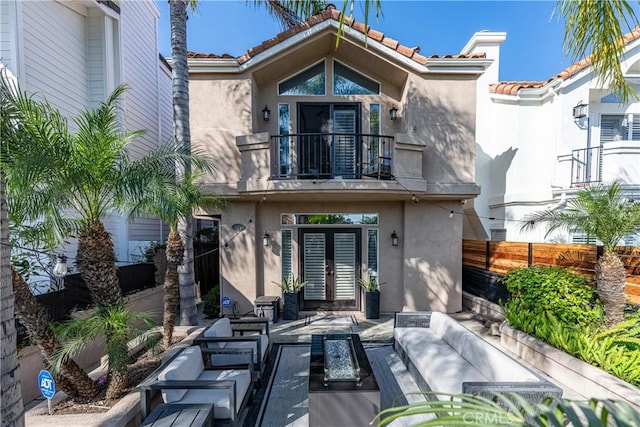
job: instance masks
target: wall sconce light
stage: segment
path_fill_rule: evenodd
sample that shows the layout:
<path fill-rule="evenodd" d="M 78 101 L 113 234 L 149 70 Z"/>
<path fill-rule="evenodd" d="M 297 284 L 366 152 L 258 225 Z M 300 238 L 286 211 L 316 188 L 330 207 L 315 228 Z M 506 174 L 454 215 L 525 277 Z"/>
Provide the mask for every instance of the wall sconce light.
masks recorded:
<path fill-rule="evenodd" d="M 262 237 L 263 246 L 267 247 L 268 245 L 269 247 L 270 237 L 269 233 L 265 230 L 265 231 Z"/>
<path fill-rule="evenodd" d="M 270 110 L 269 110 L 267 105 L 266 104 L 263 110 L 262 111 L 263 115 L 263 119 L 266 123 L 267 122 L 270 120 Z"/>
<path fill-rule="evenodd" d="M 453 218 L 454 214 L 454 212 L 452 209 L 449 214 L 449 218 Z"/>
<path fill-rule="evenodd" d="M 396 120 L 398 116 L 397 117 L 398 108 L 395 106 L 394 106 L 390 109 L 389 114 L 390 112 L 390 118 L 393 122 L 394 121 Z"/>
<path fill-rule="evenodd" d="M 577 105 L 573 107 L 573 115 L 574 121 L 578 121 L 578 120 L 587 116 L 587 113 L 588 105 L 580 101 Z"/>
<path fill-rule="evenodd" d="M 58 255 L 57 257 L 57 261 L 54 267 L 52 272 L 54 276 L 59 277 L 64 277 L 68 272 L 68 268 L 66 264 L 67 258 L 66 256 L 62 255 Z"/>
<path fill-rule="evenodd" d="M 397 247 L 398 245 L 398 236 L 395 229 L 391 235 L 392 242 L 392 246 Z"/>

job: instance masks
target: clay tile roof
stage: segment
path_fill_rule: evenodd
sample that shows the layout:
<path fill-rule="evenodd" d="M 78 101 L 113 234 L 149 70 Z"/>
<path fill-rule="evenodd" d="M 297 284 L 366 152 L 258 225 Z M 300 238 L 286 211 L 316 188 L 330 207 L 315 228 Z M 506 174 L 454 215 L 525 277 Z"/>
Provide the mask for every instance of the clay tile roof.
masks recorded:
<path fill-rule="evenodd" d="M 591 59 L 589 55 L 551 77 L 546 81 L 523 81 L 501 82 L 490 85 L 489 92 L 492 93 L 507 95 L 516 95 L 520 89 L 531 89 L 540 88 L 548 84 L 557 79 L 561 79 L 565 80 L 583 70 L 591 64 Z M 632 31 L 624 35 L 622 39 L 624 44 L 628 44 L 640 38 L 640 26 Z"/>
<path fill-rule="evenodd" d="M 353 30 L 367 35 L 370 39 L 381 43 L 388 48 L 410 59 L 423 66 L 427 64 L 429 58 L 435 59 L 439 58 L 466 59 L 477 59 L 486 57 L 485 53 L 437 56 L 439 55 L 425 56 L 419 55 L 420 47 L 408 47 L 403 45 L 381 32 L 374 30 L 360 22 L 355 21 L 352 17 L 345 17 L 343 21 L 343 25 L 349 27 Z M 245 54 L 237 58 L 239 64 L 243 64 L 255 56 L 276 45 L 315 25 L 327 20 L 340 21 L 341 13 L 330 3 L 323 12 L 308 19 L 264 42 L 247 50 Z M 227 58 L 231 56 L 221 56 L 213 54 L 203 54 L 188 52 L 188 58 Z"/>

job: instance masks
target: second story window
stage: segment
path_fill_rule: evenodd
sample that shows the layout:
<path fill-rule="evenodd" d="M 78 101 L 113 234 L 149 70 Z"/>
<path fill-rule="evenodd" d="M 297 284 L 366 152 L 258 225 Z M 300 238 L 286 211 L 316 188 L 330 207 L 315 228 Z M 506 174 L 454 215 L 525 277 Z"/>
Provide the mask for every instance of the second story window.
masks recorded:
<path fill-rule="evenodd" d="M 286 96 L 315 95 L 326 95 L 325 84 L 326 77 L 325 74 L 325 62 L 322 61 L 304 70 L 293 76 L 286 79 L 278 84 L 278 94 Z"/>
<path fill-rule="evenodd" d="M 380 83 L 377 82 L 342 64 L 340 62 L 334 61 L 333 95 L 376 95 L 380 94 Z"/>
<path fill-rule="evenodd" d="M 600 139 L 601 143 L 605 143 L 613 141 L 640 141 L 640 114 L 630 114 L 626 115 L 601 115 L 600 134 Z"/>

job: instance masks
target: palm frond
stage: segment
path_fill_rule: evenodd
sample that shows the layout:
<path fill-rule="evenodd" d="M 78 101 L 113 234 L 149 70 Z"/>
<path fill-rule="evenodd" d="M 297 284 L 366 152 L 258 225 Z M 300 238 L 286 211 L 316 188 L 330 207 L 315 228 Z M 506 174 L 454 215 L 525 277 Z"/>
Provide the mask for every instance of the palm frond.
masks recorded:
<path fill-rule="evenodd" d="M 637 98 L 637 95 L 624 76 L 621 66 L 621 60 L 625 47 L 623 26 L 630 30 L 638 26 L 638 20 L 634 8 L 629 2 L 616 0 L 603 1 L 597 0 L 559 0 L 555 10 L 562 15 L 566 22 L 564 41 L 565 52 L 577 60 L 588 57 L 591 66 L 600 83 L 609 87 L 624 103 Z"/>

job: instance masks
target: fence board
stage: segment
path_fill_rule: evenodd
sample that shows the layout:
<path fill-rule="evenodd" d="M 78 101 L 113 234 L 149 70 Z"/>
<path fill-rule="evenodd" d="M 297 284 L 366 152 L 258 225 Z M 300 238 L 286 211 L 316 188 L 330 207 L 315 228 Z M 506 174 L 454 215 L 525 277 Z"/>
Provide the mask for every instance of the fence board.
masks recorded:
<path fill-rule="evenodd" d="M 463 266 L 482 269 L 494 273 L 503 275 L 514 269 L 528 266 L 530 258 L 533 265 L 572 267 L 576 273 L 595 278 L 595 265 L 597 258 L 597 248 L 593 245 L 538 243 L 516 242 L 488 241 L 489 254 L 487 254 L 487 241 L 469 240 L 463 240 L 462 247 L 462 262 Z M 632 303 L 640 305 L 640 247 L 617 247 L 616 252 L 620 257 L 627 271 L 627 280 L 626 293 Z"/>

